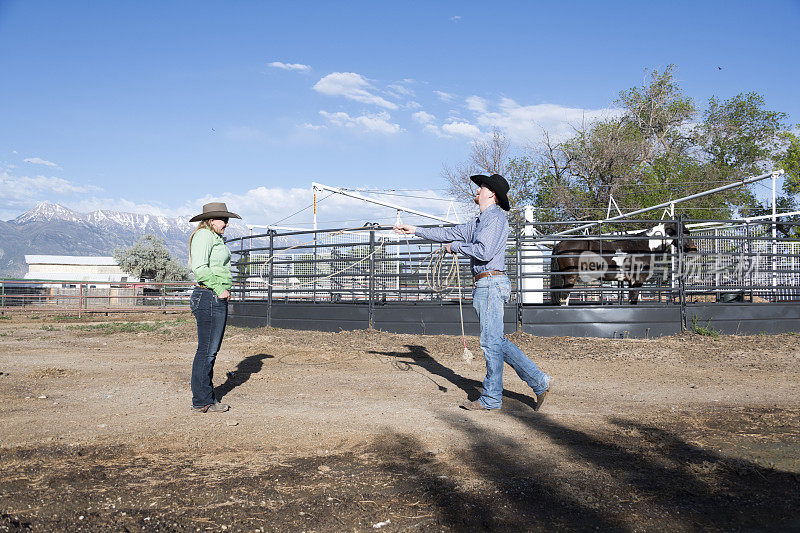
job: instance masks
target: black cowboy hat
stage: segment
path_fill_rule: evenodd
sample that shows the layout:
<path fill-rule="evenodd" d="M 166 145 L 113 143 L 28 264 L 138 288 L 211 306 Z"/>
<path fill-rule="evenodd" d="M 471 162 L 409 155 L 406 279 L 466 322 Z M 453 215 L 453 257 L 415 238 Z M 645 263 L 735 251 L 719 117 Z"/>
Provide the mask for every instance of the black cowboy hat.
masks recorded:
<path fill-rule="evenodd" d="M 240 215 L 228 211 L 225 203 L 219 202 L 213 202 L 204 205 L 202 213 L 193 217 L 188 221 L 193 222 L 208 219 L 235 218 L 241 219 Z"/>
<path fill-rule="evenodd" d="M 481 175 L 474 175 L 469 178 L 479 186 L 486 186 L 495 193 L 499 206 L 506 211 L 510 210 L 509 200 L 507 194 L 510 188 L 508 183 L 505 178 L 498 174 L 492 174 L 491 176 Z"/>

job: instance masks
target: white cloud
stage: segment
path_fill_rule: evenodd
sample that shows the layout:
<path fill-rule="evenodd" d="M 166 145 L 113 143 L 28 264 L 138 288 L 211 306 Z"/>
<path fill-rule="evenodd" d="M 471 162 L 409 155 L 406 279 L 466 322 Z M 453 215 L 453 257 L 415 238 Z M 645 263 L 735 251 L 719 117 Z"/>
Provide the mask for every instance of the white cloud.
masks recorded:
<path fill-rule="evenodd" d="M 281 69 L 292 71 L 301 71 L 305 72 L 310 70 L 310 66 L 302 64 L 290 63 L 286 63 L 275 61 L 268 64 L 268 66 Z"/>
<path fill-rule="evenodd" d="M 44 194 L 75 194 L 103 190 L 98 187 L 90 185 L 79 185 L 59 177 L 35 176 L 16 176 L 4 171 L 0 173 L 0 198 L 5 199 L 9 198 L 26 199 L 36 198 Z"/>
<path fill-rule="evenodd" d="M 318 112 L 329 121 L 332 125 L 337 126 L 345 126 L 351 121 L 350 117 L 347 113 L 341 112 L 331 113 L 324 111 Z"/>
<path fill-rule="evenodd" d="M 483 135 L 481 131 L 477 126 L 464 121 L 456 121 L 452 120 L 440 126 L 431 122 L 425 123 L 422 131 L 426 133 L 442 138 L 464 137 L 470 139 L 474 139 Z"/>
<path fill-rule="evenodd" d="M 323 125 L 316 125 L 309 123 L 303 123 L 302 128 L 310 130 L 315 131 L 326 129 L 327 129 L 327 126 Z"/>
<path fill-rule="evenodd" d="M 483 113 L 487 112 L 487 103 L 485 99 L 474 95 L 467 98 L 466 99 L 467 108 L 472 111 Z"/>
<path fill-rule="evenodd" d="M 389 109 L 398 109 L 398 106 L 371 92 L 374 88 L 365 78 L 358 74 L 347 72 L 334 72 L 320 79 L 313 87 L 314 90 L 322 94 L 333 96 L 341 96 L 362 103 L 376 105 Z"/>
<path fill-rule="evenodd" d="M 159 203 L 142 203 L 124 198 L 102 197 L 90 197 L 72 201 L 58 198 L 57 203 L 76 211 L 85 213 L 98 210 L 107 210 L 172 217 L 189 217 L 201 212 L 203 204 L 214 201 L 226 202 L 229 209 L 241 215 L 244 224 L 274 224 L 287 217 L 280 225 L 311 229 L 313 218 L 313 195 L 309 181 L 307 187 L 283 188 L 259 187 L 242 192 L 226 192 L 214 195 L 207 195 L 174 205 L 166 205 Z M 323 229 L 361 227 L 366 222 L 378 222 L 384 225 L 393 225 L 397 211 L 336 194 L 317 193 L 317 206 L 319 227 Z M 363 193 L 367 196 L 374 196 L 413 209 L 441 216 L 446 215 L 448 208 L 448 199 L 437 190 L 413 191 L 414 197 L 383 196 L 372 193 Z M 6 201 L 0 196 L 0 215 L 10 220 L 33 206 L 43 198 L 25 200 L 13 199 Z M 402 215 L 402 221 L 413 224 L 430 223 L 430 219 L 420 219 L 411 215 Z"/>
<path fill-rule="evenodd" d="M 260 187 L 241 193 L 227 192 L 221 195 L 201 197 L 191 202 L 189 212 L 200 212 L 202 205 L 211 201 L 223 201 L 233 211 L 241 215 L 245 224 L 274 224 L 299 211 L 303 211 L 279 223 L 280 226 L 310 228 L 313 220 L 313 194 L 309 184 L 308 188 L 276 188 Z M 378 222 L 385 225 L 390 225 L 394 223 L 396 211 L 337 194 L 317 193 L 317 214 L 320 228 L 362 227 L 365 222 Z M 380 198 L 409 208 L 442 216 L 446 215 L 448 204 L 446 198 L 435 190 L 414 191 L 414 196 L 423 196 L 427 198 L 403 198 L 396 196 L 382 196 L 372 193 L 364 193 L 364 195 Z M 409 215 L 402 215 L 403 222 L 412 223 L 431 223 L 430 219 L 421 220 Z"/>
<path fill-rule="evenodd" d="M 418 109 L 422 107 L 422 106 L 419 102 L 413 101 L 409 101 L 406 105 L 405 103 L 405 108 L 410 109 Z"/>
<path fill-rule="evenodd" d="M 438 137 L 450 137 L 441 131 L 439 127 L 433 124 L 426 124 L 423 128 L 423 132 L 429 133 L 434 135 Z"/>
<path fill-rule="evenodd" d="M 192 216 L 200 212 L 203 209 L 197 210 L 192 206 L 186 205 L 178 207 L 169 207 L 158 204 L 141 203 L 122 198 L 111 198 L 91 197 L 89 198 L 83 198 L 75 202 L 61 202 L 67 207 L 76 211 L 84 213 L 100 210 L 107 210 L 128 213 L 143 214 L 170 217 L 170 218 Z"/>
<path fill-rule="evenodd" d="M 412 118 L 416 121 L 421 124 L 429 124 L 435 120 L 435 116 L 424 111 L 420 111 L 412 114 Z"/>
<path fill-rule="evenodd" d="M 398 84 L 392 84 L 388 86 L 388 90 L 387 92 L 392 95 L 397 97 L 401 96 L 414 97 L 415 95 L 414 91 L 402 85 Z"/>
<path fill-rule="evenodd" d="M 22 161 L 33 164 L 37 164 L 51 167 L 60 168 L 57 164 L 37 157 L 27 158 Z"/>
<path fill-rule="evenodd" d="M 480 135 L 481 133 L 480 129 L 476 126 L 467 122 L 451 122 L 442 125 L 441 129 L 445 134 L 468 137 L 469 138 L 474 138 Z"/>
<path fill-rule="evenodd" d="M 342 127 L 352 128 L 361 130 L 389 135 L 395 134 L 401 131 L 400 125 L 390 122 L 391 115 L 384 111 L 374 114 L 369 114 L 353 117 L 343 112 L 338 112 L 332 113 L 324 111 L 319 111 L 320 115 L 327 119 L 332 125 Z"/>
<path fill-rule="evenodd" d="M 499 128 L 514 141 L 520 143 L 525 143 L 540 139 L 543 129 L 549 132 L 553 140 L 565 139 L 574 134 L 574 127 L 579 127 L 583 123 L 590 123 L 617 115 L 619 111 L 608 108 L 591 110 L 569 107 L 553 104 L 521 105 L 509 98 L 502 98 L 491 112 L 486 101 L 471 100 L 468 104 L 471 110 L 476 111 L 476 122 L 485 129 L 494 128 Z"/>
<path fill-rule="evenodd" d="M 446 102 L 450 102 L 454 100 L 455 100 L 456 96 L 454 94 L 441 91 L 434 91 L 434 92 L 442 101 Z"/>
<path fill-rule="evenodd" d="M 103 190 L 93 185 L 79 185 L 63 178 L 42 176 L 17 176 L 3 169 L 0 173 L 0 217 L 6 220 L 14 218 L 43 200 L 55 200 L 63 203 L 64 197 Z"/>

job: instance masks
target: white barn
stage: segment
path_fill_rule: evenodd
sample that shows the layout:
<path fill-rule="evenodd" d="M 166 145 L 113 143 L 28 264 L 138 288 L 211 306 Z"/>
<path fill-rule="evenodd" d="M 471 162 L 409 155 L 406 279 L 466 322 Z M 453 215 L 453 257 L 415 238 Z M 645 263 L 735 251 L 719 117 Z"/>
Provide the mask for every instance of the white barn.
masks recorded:
<path fill-rule="evenodd" d="M 58 281 L 67 283 L 84 282 L 115 283 L 137 281 L 141 281 L 127 273 L 123 272 L 113 257 L 93 256 L 24 255 L 29 270 L 23 278 L 27 280 Z"/>

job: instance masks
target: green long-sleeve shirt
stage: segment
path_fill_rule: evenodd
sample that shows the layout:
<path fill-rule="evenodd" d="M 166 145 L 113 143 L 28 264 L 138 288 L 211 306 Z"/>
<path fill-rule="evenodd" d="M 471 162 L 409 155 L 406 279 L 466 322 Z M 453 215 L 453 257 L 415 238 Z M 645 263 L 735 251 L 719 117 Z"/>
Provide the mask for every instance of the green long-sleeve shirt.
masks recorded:
<path fill-rule="evenodd" d="M 231 253 L 220 235 L 204 227 L 195 233 L 190 244 L 191 262 L 191 268 L 197 281 L 212 290 L 218 295 L 232 287 L 232 275 L 230 269 L 230 261 Z"/>

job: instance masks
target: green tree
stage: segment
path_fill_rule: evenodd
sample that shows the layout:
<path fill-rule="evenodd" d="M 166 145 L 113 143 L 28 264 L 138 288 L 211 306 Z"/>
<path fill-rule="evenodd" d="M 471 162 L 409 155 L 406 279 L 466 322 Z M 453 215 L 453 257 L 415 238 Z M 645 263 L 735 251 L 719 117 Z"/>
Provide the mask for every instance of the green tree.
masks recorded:
<path fill-rule="evenodd" d="M 795 196 L 800 194 L 800 139 L 794 132 L 784 131 L 779 134 L 780 139 L 785 147 L 774 157 L 774 161 L 777 167 L 785 171 L 784 178 L 783 191 L 786 195 Z M 800 130 L 800 124 L 796 127 Z"/>
<path fill-rule="evenodd" d="M 778 134 L 782 147 L 772 158 L 776 168 L 785 170 L 782 188 L 782 194 L 776 197 L 776 209 L 778 213 L 783 213 L 797 211 L 799 207 L 797 197 L 800 192 L 800 139 L 794 132 L 784 131 Z M 796 238 L 800 236 L 800 225 L 795 226 L 787 223 L 800 224 L 800 216 L 781 217 L 777 229 L 782 235 Z M 764 204 L 754 206 L 750 211 L 751 216 L 768 215 L 772 213 L 771 205 L 766 201 Z"/>
<path fill-rule="evenodd" d="M 632 88 L 621 92 L 616 103 L 625 111 L 620 122 L 632 124 L 639 133 L 638 140 L 641 144 L 640 149 L 640 160 L 651 163 L 664 154 L 683 154 L 689 146 L 689 140 L 684 129 L 685 124 L 694 118 L 697 111 L 693 101 L 683 95 L 674 79 L 675 65 L 669 65 L 663 73 L 656 70 L 651 71 L 649 83 L 645 86 Z"/>
<path fill-rule="evenodd" d="M 190 281 L 189 271 L 172 258 L 168 250 L 161 240 L 155 236 L 147 234 L 141 238 L 129 248 L 119 248 L 114 251 L 113 256 L 122 270 L 138 278 L 152 279 L 157 282 L 172 281 Z"/>
<path fill-rule="evenodd" d="M 763 96 L 751 92 L 740 94 L 728 100 L 720 102 L 715 96 L 711 98 L 703 120 L 696 131 L 696 143 L 708 156 L 710 165 L 719 175 L 734 179 L 740 179 L 763 172 L 781 146 L 781 131 L 786 130 L 783 121 L 788 116 L 784 113 L 764 109 L 765 103 Z"/>
<path fill-rule="evenodd" d="M 625 212 L 673 200 L 764 172 L 773 164 L 796 169 L 800 158 L 800 143 L 785 127 L 786 114 L 766 109 L 764 98 L 755 93 L 744 93 L 723 101 L 713 96 L 698 121 L 698 109 L 692 100 L 683 94 L 675 78 L 675 67 L 671 65 L 662 71 L 652 70 L 642 86 L 621 91 L 616 101 L 617 113 L 600 121 L 576 128 L 572 137 L 554 142 L 545 131 L 542 142 L 517 155 L 502 133 L 495 131 L 491 141 L 474 144 L 470 162 L 502 161 L 502 168 L 512 187 L 510 196 L 517 206 L 530 202 L 537 210 L 536 218 L 541 221 L 604 219 L 609 206 L 615 203 Z M 750 188 L 743 187 L 700 198 L 676 206 L 676 211 L 692 218 L 727 218 L 735 213 L 752 214 L 764 209 Z M 784 188 L 786 193 L 800 191 L 796 170 L 789 173 Z M 450 184 L 468 182 L 468 172 L 447 175 Z M 658 217 L 658 213 L 649 212 L 640 218 Z M 487 152 L 504 157 L 486 158 Z M 783 199 L 781 205 L 791 205 L 790 199 Z M 470 170 L 479 168 L 473 164 L 464 166 Z"/>

